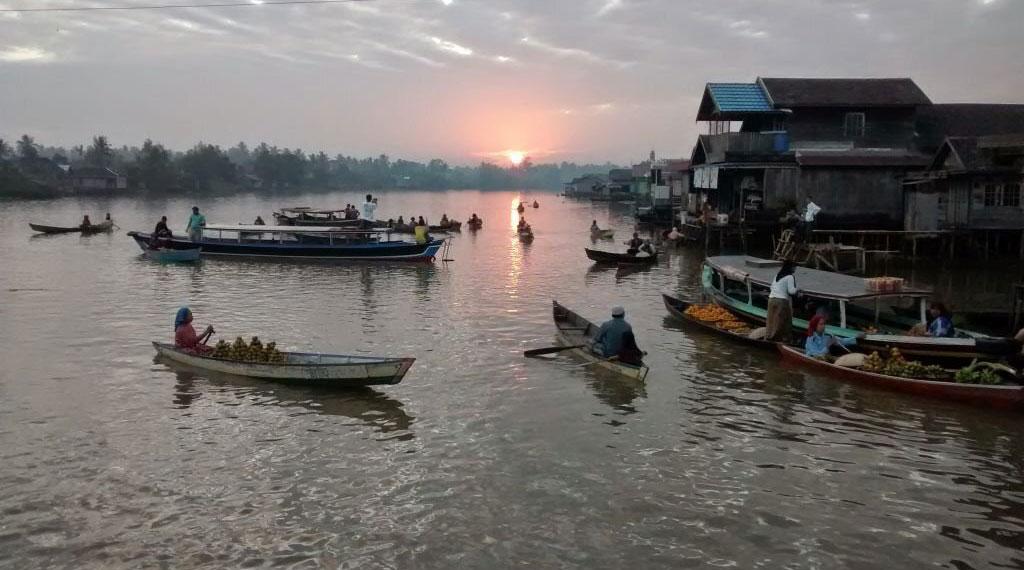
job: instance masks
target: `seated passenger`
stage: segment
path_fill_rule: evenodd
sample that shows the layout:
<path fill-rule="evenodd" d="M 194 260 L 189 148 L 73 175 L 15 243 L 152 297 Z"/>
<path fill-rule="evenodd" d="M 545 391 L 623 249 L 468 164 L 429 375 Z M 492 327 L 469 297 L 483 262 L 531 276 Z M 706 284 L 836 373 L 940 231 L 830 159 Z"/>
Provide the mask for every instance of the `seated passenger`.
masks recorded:
<path fill-rule="evenodd" d="M 820 316 L 816 316 L 812 318 L 809 328 L 814 332 L 809 333 L 805 341 L 805 353 L 808 357 L 823 359 L 830 356 L 830 350 L 832 346 L 840 345 L 846 347 L 853 346 L 857 343 L 857 338 L 840 339 L 831 334 L 826 332 L 827 318 Z"/>
<path fill-rule="evenodd" d="M 192 325 L 193 317 L 191 311 L 187 307 L 183 307 L 178 310 L 175 319 L 174 327 L 175 335 L 175 347 L 194 352 L 201 353 L 213 350 L 205 344 L 215 332 L 213 326 L 208 326 L 201 335 L 197 335 Z"/>

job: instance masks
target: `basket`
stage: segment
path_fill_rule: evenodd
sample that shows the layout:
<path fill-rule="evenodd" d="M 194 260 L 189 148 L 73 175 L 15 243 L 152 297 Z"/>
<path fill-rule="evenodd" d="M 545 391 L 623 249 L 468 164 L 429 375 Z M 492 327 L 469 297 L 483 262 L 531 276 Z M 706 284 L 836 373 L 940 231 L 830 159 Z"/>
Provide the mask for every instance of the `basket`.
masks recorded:
<path fill-rule="evenodd" d="M 902 291 L 905 283 L 905 279 L 897 277 L 877 277 L 865 279 L 866 286 L 869 291 L 880 293 L 889 293 Z"/>

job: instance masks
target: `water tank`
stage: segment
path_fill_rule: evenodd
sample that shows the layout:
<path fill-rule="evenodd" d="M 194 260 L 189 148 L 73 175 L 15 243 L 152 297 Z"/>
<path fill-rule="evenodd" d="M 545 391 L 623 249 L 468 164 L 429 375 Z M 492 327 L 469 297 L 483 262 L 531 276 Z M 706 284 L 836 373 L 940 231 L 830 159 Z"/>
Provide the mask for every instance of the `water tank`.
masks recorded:
<path fill-rule="evenodd" d="M 787 131 L 774 131 L 770 133 L 773 138 L 772 148 L 774 152 L 780 153 L 789 152 L 789 136 Z"/>

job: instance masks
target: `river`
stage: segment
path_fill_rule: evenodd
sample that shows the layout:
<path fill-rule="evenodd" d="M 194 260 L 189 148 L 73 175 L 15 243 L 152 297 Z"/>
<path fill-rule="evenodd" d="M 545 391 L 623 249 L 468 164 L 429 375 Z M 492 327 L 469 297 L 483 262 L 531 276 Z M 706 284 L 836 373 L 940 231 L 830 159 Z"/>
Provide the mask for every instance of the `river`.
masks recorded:
<path fill-rule="evenodd" d="M 570 201 L 543 193 L 523 194 L 541 205 L 526 212 L 537 239 L 525 246 L 514 235 L 516 192 L 381 192 L 378 216 L 483 217 L 484 229 L 452 239 L 451 262 L 428 265 L 335 265 L 211 259 L 194 266 L 149 263 L 123 231 L 151 228 L 162 214 L 182 231 L 192 201 L 119 198 L 0 203 L 0 543 L 0 568 L 242 567 L 449 568 L 563 567 L 970 568 L 1024 566 L 1024 428 L 1019 416 L 862 388 L 781 365 L 777 357 L 684 329 L 667 317 L 659 294 L 698 295 L 699 250 L 671 251 L 655 268 L 625 274 L 593 268 L 583 252 L 592 218 L 617 230 L 620 243 L 633 228 L 629 208 Z M 187 303 L 201 328 L 212 322 L 221 338 L 258 335 L 287 349 L 417 357 L 402 384 L 355 392 L 327 391 L 174 370 L 153 360 L 152 340 L 172 340 L 173 313 Z M 553 344 L 552 298 L 597 321 L 622 304 L 652 368 L 645 384 L 619 379 L 567 357 L 524 359 L 521 351 Z M 199 201 L 210 222 L 249 222 L 284 205 L 332 206 L 361 201 L 355 194 L 336 193 L 284 198 L 243 195 Z M 96 221 L 108 210 L 123 230 L 111 234 L 33 237 L 26 221 L 71 226 L 86 212 Z"/>

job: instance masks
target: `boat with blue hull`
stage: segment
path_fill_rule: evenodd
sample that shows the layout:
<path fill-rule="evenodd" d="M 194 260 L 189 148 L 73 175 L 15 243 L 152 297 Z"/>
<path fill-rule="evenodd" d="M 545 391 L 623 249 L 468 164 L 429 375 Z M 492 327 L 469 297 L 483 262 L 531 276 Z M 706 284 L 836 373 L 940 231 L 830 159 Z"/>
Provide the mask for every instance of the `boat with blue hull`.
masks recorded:
<path fill-rule="evenodd" d="M 387 230 L 358 230 L 330 227 L 247 225 L 243 224 L 227 225 L 206 225 L 198 242 L 179 236 L 161 240 L 161 247 L 177 250 L 194 249 L 198 244 L 201 256 L 235 256 L 357 261 L 432 261 L 446 243 L 444 239 L 430 239 L 422 243 L 391 239 L 391 232 Z M 150 248 L 152 237 L 149 232 L 127 232 L 144 251 Z"/>

